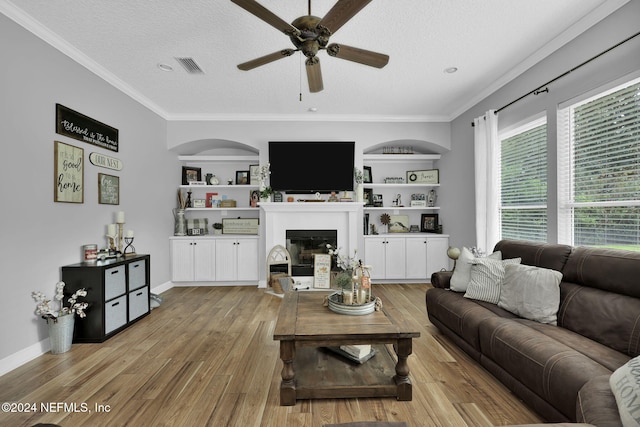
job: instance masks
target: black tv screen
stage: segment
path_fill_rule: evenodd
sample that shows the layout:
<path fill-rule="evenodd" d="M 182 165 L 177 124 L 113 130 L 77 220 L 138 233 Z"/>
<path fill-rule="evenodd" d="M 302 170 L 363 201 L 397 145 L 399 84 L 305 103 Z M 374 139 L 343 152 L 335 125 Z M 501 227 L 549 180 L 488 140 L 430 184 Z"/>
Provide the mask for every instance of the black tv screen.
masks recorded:
<path fill-rule="evenodd" d="M 269 141 L 270 183 L 273 190 L 289 193 L 329 193 L 333 191 L 352 191 L 354 179 L 354 142 L 319 142 Z"/>

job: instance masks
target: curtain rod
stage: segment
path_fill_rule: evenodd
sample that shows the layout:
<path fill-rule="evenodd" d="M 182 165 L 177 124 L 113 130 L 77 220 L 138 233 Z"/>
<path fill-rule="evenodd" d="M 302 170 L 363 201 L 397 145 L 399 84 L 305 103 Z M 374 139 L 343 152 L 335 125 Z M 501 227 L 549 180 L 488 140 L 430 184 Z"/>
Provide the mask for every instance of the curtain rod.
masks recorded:
<path fill-rule="evenodd" d="M 598 58 L 614 49 L 640 35 L 640 32 L 638 32 L 616 44 L 592 57 L 578 65 L 543 84 L 539 86 L 535 89 L 525 94 L 494 111 L 496 114 L 528 96 L 533 94 L 536 95 L 550 91 L 546 86 L 555 82 Z M 473 122 L 470 125 L 475 126 Z"/>

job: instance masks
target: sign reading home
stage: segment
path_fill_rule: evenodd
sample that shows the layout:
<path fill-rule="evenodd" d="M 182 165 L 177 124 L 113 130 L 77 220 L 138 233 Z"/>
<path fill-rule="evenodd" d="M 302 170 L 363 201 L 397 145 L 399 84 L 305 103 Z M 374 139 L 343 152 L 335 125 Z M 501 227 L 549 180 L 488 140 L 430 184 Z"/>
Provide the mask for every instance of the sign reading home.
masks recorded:
<path fill-rule="evenodd" d="M 62 135 L 107 149 L 118 152 L 119 148 L 118 137 L 118 129 L 114 128 L 68 108 L 60 104 L 56 104 L 56 132 Z"/>

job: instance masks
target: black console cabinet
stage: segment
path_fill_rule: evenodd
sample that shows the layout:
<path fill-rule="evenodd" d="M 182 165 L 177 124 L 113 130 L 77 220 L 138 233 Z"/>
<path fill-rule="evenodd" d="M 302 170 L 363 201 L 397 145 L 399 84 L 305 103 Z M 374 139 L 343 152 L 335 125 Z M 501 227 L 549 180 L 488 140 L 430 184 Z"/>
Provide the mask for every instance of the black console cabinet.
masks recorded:
<path fill-rule="evenodd" d="M 150 255 L 131 255 L 126 257 L 92 263 L 79 263 L 62 267 L 62 279 L 65 283 L 65 300 L 79 288 L 87 288 L 87 297 L 82 299 L 89 303 L 85 318 L 76 317 L 74 333 L 74 342 L 102 342 L 114 335 L 150 312 Z"/>

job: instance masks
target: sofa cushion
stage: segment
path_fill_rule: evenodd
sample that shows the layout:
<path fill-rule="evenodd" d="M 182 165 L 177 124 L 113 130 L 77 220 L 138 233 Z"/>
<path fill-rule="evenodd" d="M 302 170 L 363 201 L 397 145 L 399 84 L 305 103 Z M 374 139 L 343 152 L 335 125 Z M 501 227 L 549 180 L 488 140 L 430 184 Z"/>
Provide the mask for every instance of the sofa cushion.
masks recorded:
<path fill-rule="evenodd" d="M 566 282 L 566 275 L 560 285 L 561 297 L 561 303 L 558 313 L 558 325 L 568 329 L 627 355 L 633 357 L 640 355 L 640 299 L 628 296 Z M 609 282 L 615 282 L 618 278 L 614 275 Z"/>
<path fill-rule="evenodd" d="M 463 247 L 459 257 L 456 262 L 455 268 L 450 283 L 451 289 L 458 292 L 465 292 L 471 279 L 471 275 L 472 261 L 476 258 L 468 248 Z M 499 251 L 491 254 L 486 258 L 492 259 L 501 260 L 502 256 Z"/>
<path fill-rule="evenodd" d="M 503 308 L 521 317 L 543 323 L 556 324 L 560 298 L 559 284 L 562 278 L 562 274 L 555 270 L 526 265 L 506 265 L 504 280 L 500 291 L 498 305 Z"/>
<path fill-rule="evenodd" d="M 518 257 L 522 258 L 522 264 L 538 266 L 564 272 L 564 267 L 572 253 L 573 247 L 566 245 L 545 243 L 541 242 L 524 241 L 518 240 L 502 240 L 496 244 L 494 250 L 502 252 L 503 259 Z"/>
<path fill-rule="evenodd" d="M 500 294 L 500 290 L 505 274 L 505 265 L 520 263 L 520 258 L 516 258 L 503 260 L 498 260 L 487 258 L 477 258 L 472 261 L 471 278 L 464 297 L 487 302 L 494 304 L 498 303 Z"/>
<path fill-rule="evenodd" d="M 636 357 L 624 365 L 619 368 L 610 376 L 609 383 L 617 404 L 619 414 L 624 427 L 640 427 L 640 357 Z"/>
<path fill-rule="evenodd" d="M 447 327 L 449 331 L 457 336 L 461 337 L 476 351 L 480 351 L 478 327 L 483 320 L 492 317 L 503 317 L 515 318 L 515 315 L 493 304 L 479 301 L 475 301 L 463 298 L 463 294 L 443 289 L 433 288 L 427 290 L 426 297 L 426 303 L 428 315 L 430 319 L 434 318 Z"/>
<path fill-rule="evenodd" d="M 589 423 L 601 427 L 620 427 L 622 424 L 618 411 L 615 399 L 610 387 L 609 382 L 610 375 L 602 375 L 590 379 L 579 391 L 576 411 L 578 422 Z"/>
<path fill-rule="evenodd" d="M 589 379 L 596 376 L 611 374 L 610 370 L 566 345 L 528 326 L 522 322 L 536 323 L 531 321 L 521 321 L 497 317 L 492 317 L 482 321 L 479 326 L 479 333 L 481 350 L 484 355 L 534 393 L 553 405 L 561 413 L 571 421 L 576 421 L 576 405 L 578 392 Z M 552 325 L 541 325 L 553 328 Z"/>

